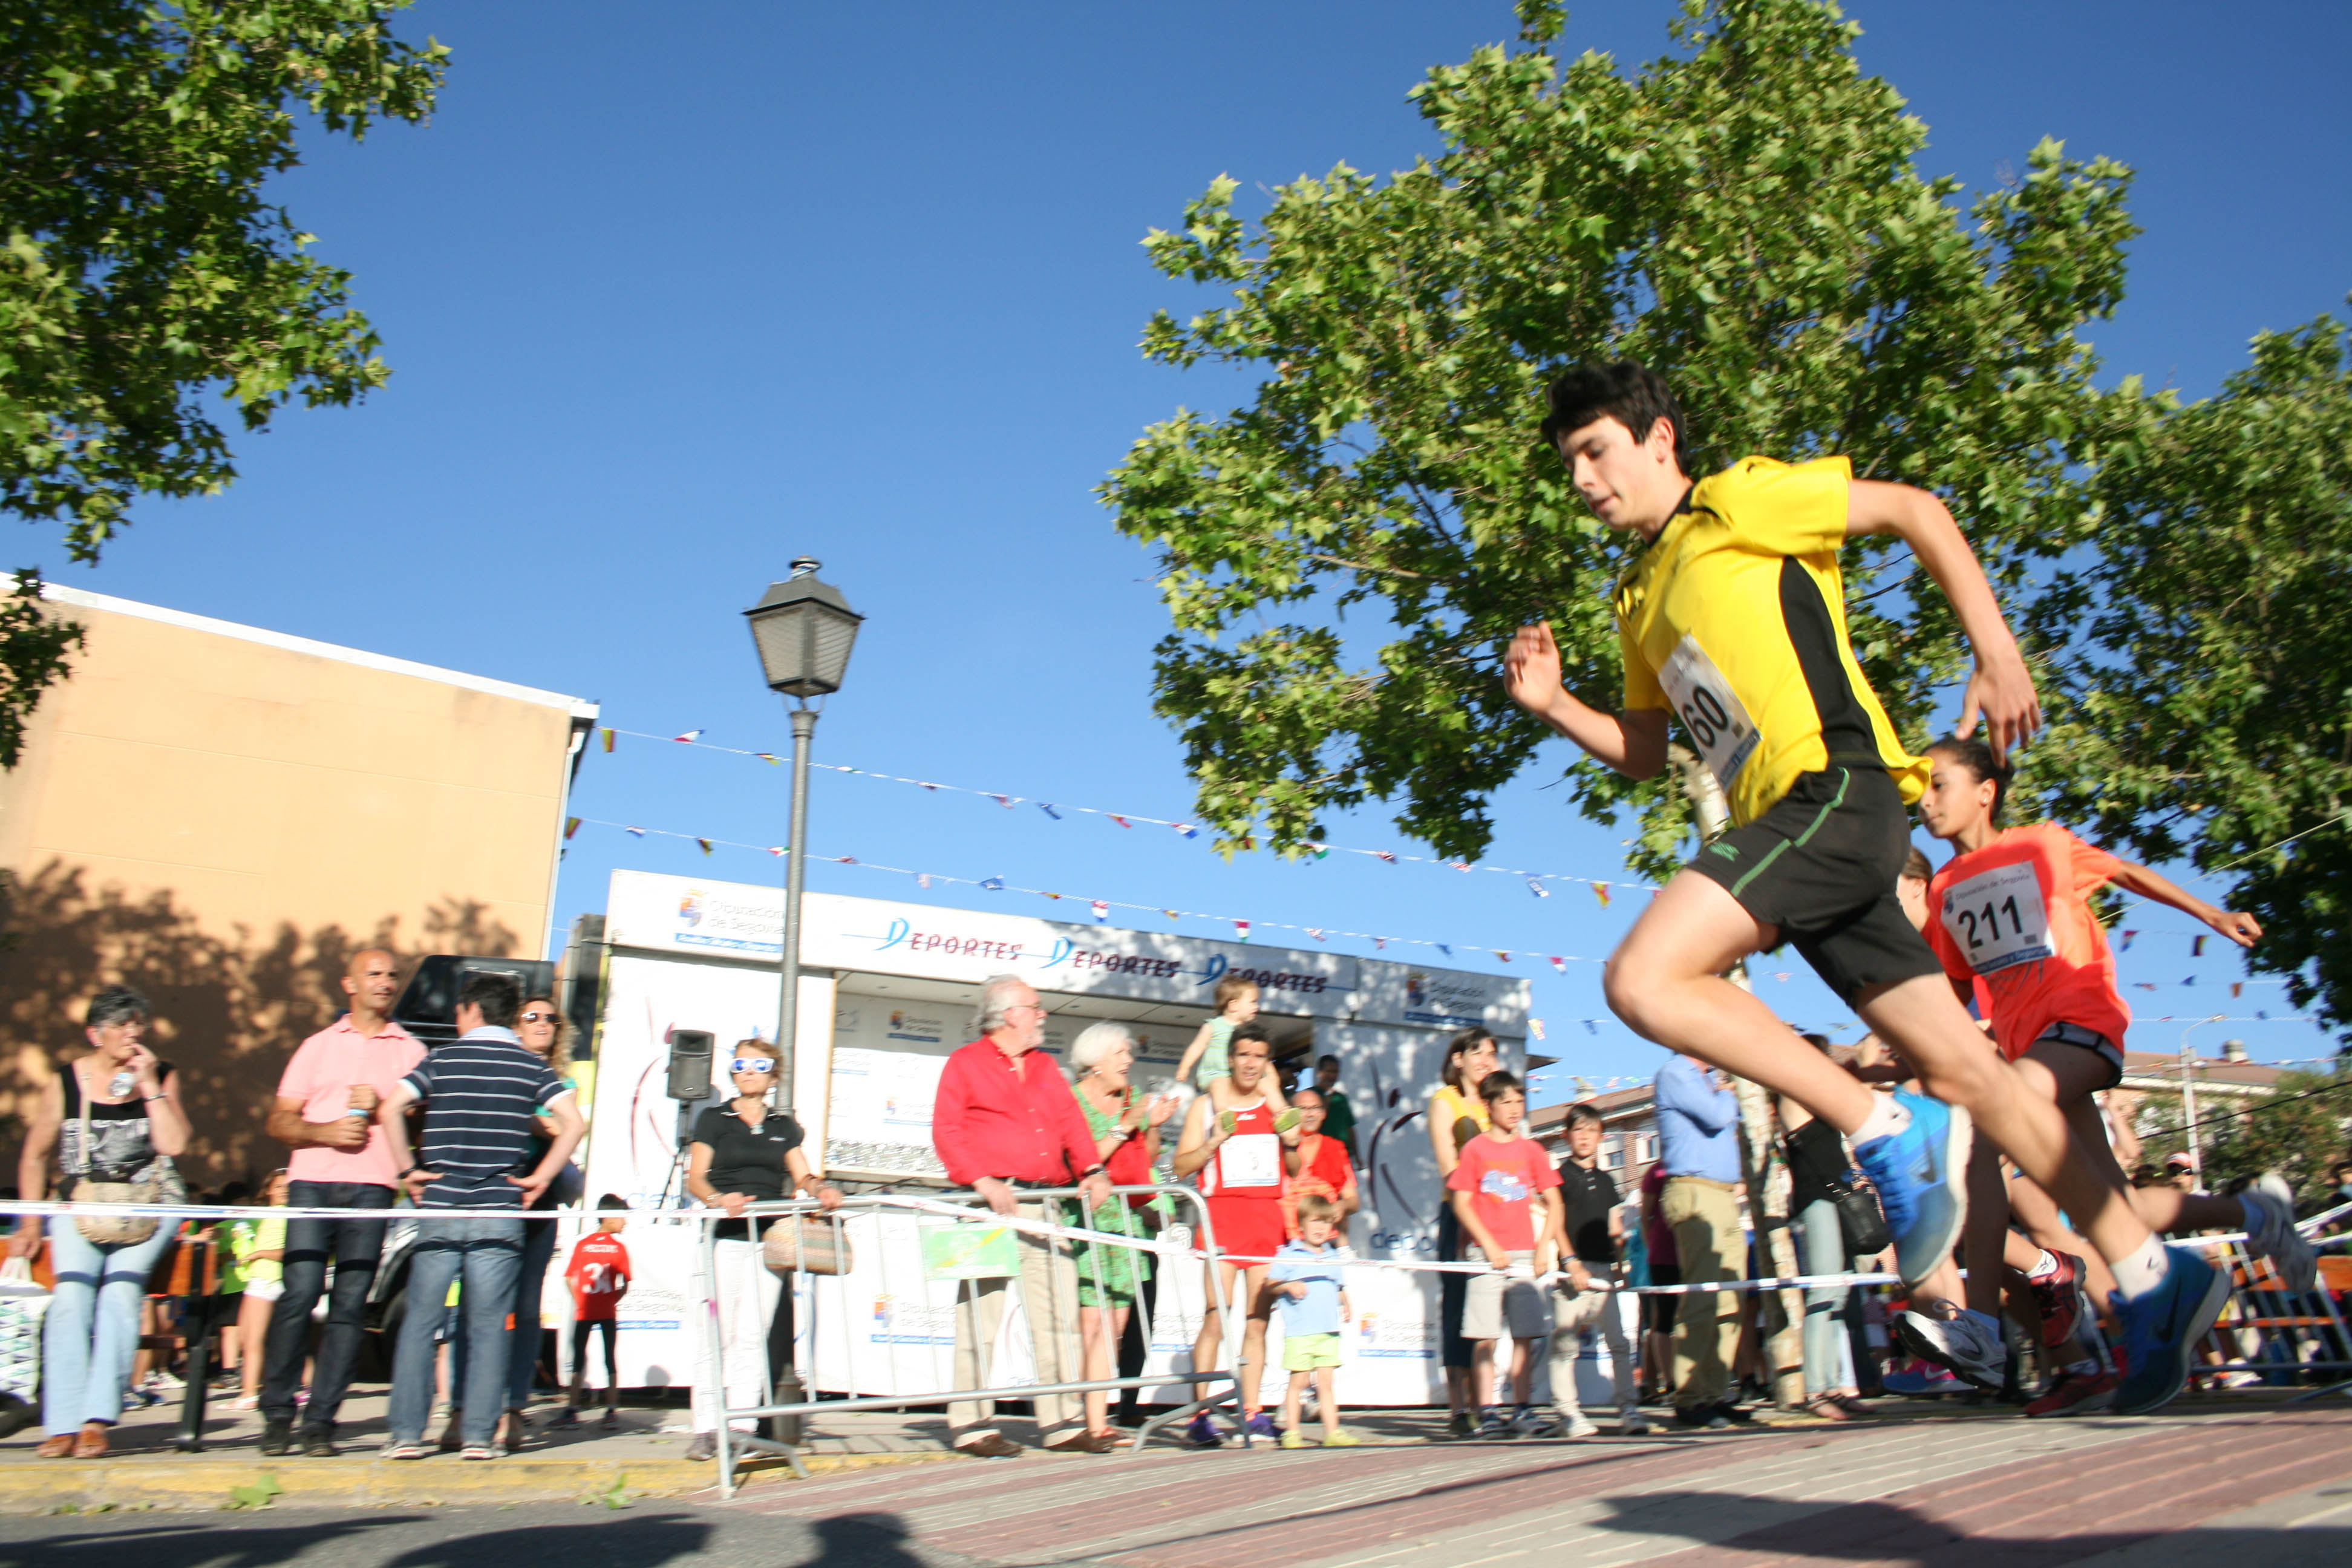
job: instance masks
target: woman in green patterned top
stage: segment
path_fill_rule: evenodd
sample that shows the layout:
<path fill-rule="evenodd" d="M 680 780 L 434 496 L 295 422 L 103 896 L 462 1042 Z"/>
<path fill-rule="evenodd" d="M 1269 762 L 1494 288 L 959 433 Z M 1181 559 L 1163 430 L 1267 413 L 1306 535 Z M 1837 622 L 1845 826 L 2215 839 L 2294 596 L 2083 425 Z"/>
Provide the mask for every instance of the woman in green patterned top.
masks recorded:
<path fill-rule="evenodd" d="M 1097 1153 L 1114 1186 L 1149 1185 L 1159 1150 L 1159 1130 L 1175 1108 L 1171 1097 L 1142 1103 L 1129 1081 L 1134 1044 L 1126 1026 L 1104 1021 L 1088 1026 L 1071 1046 L 1070 1063 L 1079 1076 L 1073 1092 L 1096 1140 Z M 1137 1237 L 1138 1247 L 1074 1241 L 1071 1250 L 1076 1271 L 1086 1381 L 1113 1377 L 1117 1348 L 1150 1261 L 1141 1244 L 1149 1236 L 1140 1209 L 1150 1200 L 1143 1194 L 1116 1195 L 1082 1222 L 1091 1228 Z M 1108 1423 L 1108 1394 L 1098 1390 L 1084 1395 L 1089 1435 L 1115 1436 Z"/>

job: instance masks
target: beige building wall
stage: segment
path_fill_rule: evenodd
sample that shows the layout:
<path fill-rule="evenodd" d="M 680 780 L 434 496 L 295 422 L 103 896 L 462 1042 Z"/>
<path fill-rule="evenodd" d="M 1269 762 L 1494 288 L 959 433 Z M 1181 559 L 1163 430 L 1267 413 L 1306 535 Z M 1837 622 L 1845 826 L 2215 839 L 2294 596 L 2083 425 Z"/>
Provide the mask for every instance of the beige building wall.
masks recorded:
<path fill-rule="evenodd" d="M 47 694 L 32 720 L 21 765 L 0 779 L 0 871 L 6 875 L 0 935 L 0 1183 L 11 1183 L 27 1096 L 83 1045 L 79 1011 L 95 989 L 118 981 L 142 989 L 157 1007 L 157 1050 L 178 1068 L 196 1140 L 183 1165 L 194 1186 L 282 1165 L 285 1151 L 261 1135 L 261 1115 L 290 1048 L 344 1005 L 335 980 L 355 949 L 383 944 L 406 959 L 436 951 L 537 958 L 549 952 L 550 903 L 572 769 L 597 710 L 577 699 L 53 586 L 50 608 L 86 628 L 70 679 Z"/>

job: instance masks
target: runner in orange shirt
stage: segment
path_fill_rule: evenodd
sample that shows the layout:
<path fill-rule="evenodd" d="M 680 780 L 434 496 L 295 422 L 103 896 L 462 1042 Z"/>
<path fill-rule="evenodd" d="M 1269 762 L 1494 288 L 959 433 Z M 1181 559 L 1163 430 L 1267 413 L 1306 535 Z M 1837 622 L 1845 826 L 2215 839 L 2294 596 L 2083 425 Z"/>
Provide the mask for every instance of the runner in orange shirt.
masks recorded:
<path fill-rule="evenodd" d="M 2131 1186 L 2115 1158 L 2094 1095 L 2120 1082 L 2130 1013 L 2117 988 L 2115 962 L 2088 899 L 2109 882 L 2189 914 L 2244 948 L 2263 935 L 2252 915 L 2218 909 L 2145 867 L 2124 861 L 2057 826 L 1998 826 L 2009 775 L 1979 741 L 1945 739 L 1927 748 L 1933 773 L 1919 810 L 1929 832 L 1958 851 L 1929 883 L 1927 934 L 1959 996 L 1990 994 L 1994 1040 L 2030 1086 L 2059 1105 L 2091 1163 L 2154 1231 L 2245 1228 L 2253 1248 L 2271 1257 L 2291 1290 L 2309 1290 L 2316 1266 L 2310 1245 L 2294 1227 L 2293 1200 L 2271 1181 L 2236 1199 Z M 1966 1376 L 1997 1378 L 2007 1353 L 1996 1321 L 1981 1311 L 1949 1308 L 1948 1318 L 1905 1314 L 1905 1342 Z M 2071 1292 L 2080 1276 L 2080 1260 L 2042 1250 L 2029 1276 L 2041 1291 L 2062 1280 Z M 2217 1272 L 2210 1288 L 2225 1296 L 2229 1278 Z"/>

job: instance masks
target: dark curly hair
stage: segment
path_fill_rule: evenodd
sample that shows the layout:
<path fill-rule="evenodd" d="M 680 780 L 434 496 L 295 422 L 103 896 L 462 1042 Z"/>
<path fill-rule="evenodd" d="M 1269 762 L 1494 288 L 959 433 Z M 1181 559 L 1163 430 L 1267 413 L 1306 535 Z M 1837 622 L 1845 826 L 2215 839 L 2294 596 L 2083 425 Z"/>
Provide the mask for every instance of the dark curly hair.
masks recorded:
<path fill-rule="evenodd" d="M 1673 426 L 1676 464 L 1687 473 L 1689 466 L 1686 420 L 1675 396 L 1661 376 L 1633 360 L 1581 363 L 1553 380 L 1548 393 L 1549 410 L 1540 427 L 1544 443 L 1556 448 L 1561 437 L 1606 416 L 1622 424 L 1637 443 L 1645 439 L 1658 419 L 1666 419 Z"/>

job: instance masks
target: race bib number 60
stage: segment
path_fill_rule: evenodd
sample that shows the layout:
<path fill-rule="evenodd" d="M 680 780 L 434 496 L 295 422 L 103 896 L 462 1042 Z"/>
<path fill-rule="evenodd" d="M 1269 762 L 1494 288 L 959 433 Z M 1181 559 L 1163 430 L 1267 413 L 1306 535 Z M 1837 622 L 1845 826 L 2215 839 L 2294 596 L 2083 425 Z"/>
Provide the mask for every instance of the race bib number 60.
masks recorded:
<path fill-rule="evenodd" d="M 1727 793 L 1759 745 L 1761 735 L 1727 681 L 1692 637 L 1685 634 L 1659 674 L 1662 685 L 1717 783 Z"/>
<path fill-rule="evenodd" d="M 2051 958 L 2046 903 L 2039 878 L 2032 864 L 2017 863 L 1991 869 L 1953 885 L 1945 892 L 1939 915 L 1944 928 L 1978 974 L 1984 976 L 2017 964 Z"/>

